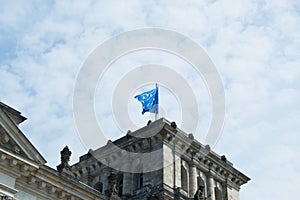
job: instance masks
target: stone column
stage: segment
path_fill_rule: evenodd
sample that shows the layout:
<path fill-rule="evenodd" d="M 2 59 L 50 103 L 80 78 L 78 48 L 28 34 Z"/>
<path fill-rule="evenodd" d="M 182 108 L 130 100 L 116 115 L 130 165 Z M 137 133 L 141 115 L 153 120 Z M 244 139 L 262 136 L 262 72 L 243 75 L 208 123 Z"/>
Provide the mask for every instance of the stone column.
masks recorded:
<path fill-rule="evenodd" d="M 225 176 L 225 180 L 222 184 L 222 191 L 223 189 L 222 194 L 223 200 L 228 200 L 228 193 L 227 189 L 228 183 L 228 173 L 226 173 Z"/>
<path fill-rule="evenodd" d="M 123 195 L 131 195 L 132 191 L 132 173 L 124 172 L 123 181 Z"/>
<path fill-rule="evenodd" d="M 193 197 L 197 190 L 197 170 L 196 166 L 192 163 L 189 167 L 189 196 L 192 197 Z"/>
<path fill-rule="evenodd" d="M 215 183 L 213 178 L 211 174 L 208 174 L 207 177 L 207 186 L 208 192 L 207 194 L 208 200 L 215 200 Z"/>
<path fill-rule="evenodd" d="M 175 153 L 175 159 L 174 166 L 175 164 L 174 171 L 174 175 L 175 183 L 174 188 L 181 187 L 181 158 L 177 155 Z"/>

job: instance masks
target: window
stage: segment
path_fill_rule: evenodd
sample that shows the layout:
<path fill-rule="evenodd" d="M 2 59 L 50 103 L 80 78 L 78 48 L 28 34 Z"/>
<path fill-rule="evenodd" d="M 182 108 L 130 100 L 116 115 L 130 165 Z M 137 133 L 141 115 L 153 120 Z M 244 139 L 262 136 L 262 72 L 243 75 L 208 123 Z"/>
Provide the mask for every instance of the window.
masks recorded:
<path fill-rule="evenodd" d="M 201 176 L 199 175 L 197 178 L 197 189 L 200 189 L 201 188 L 203 194 L 205 194 L 205 183 Z"/>
<path fill-rule="evenodd" d="M 187 192 L 188 192 L 188 176 L 187 171 L 182 165 L 181 168 L 181 188 Z"/>
<path fill-rule="evenodd" d="M 142 188 L 143 186 L 143 173 L 138 173 L 137 176 L 137 182 L 138 180 L 137 185 L 138 189 Z"/>
<path fill-rule="evenodd" d="M 204 188 L 203 191 L 204 193 L 205 189 L 205 183 L 201 176 L 199 175 L 197 178 L 197 189 L 199 189 L 199 187 Z"/>
<path fill-rule="evenodd" d="M 94 187 L 94 189 L 95 189 L 100 192 L 102 193 L 103 191 L 103 183 L 101 182 L 97 182 Z"/>
<path fill-rule="evenodd" d="M 137 173 L 135 174 L 134 175 L 134 187 L 135 189 L 139 189 L 143 187 L 143 173 Z"/>
<path fill-rule="evenodd" d="M 118 180 L 117 185 L 118 195 L 120 198 L 123 194 L 123 175 L 121 175 Z"/>
<path fill-rule="evenodd" d="M 220 190 L 216 187 L 215 188 L 215 200 L 222 200 L 222 194 Z"/>
<path fill-rule="evenodd" d="M 144 180 L 143 181 L 144 177 L 144 174 L 142 173 L 143 171 L 143 167 L 140 163 L 135 169 L 136 172 L 141 172 L 139 173 L 134 173 L 133 176 L 133 186 L 134 190 L 137 190 L 143 187 L 144 183 L 143 184 Z"/>

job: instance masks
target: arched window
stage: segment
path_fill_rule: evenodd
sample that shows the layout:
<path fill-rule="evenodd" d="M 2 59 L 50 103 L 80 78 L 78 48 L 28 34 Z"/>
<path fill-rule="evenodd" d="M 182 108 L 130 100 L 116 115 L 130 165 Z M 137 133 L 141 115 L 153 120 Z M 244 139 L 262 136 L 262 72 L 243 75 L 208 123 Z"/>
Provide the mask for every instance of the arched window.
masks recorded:
<path fill-rule="evenodd" d="M 216 186 L 215 189 L 215 200 L 222 200 L 222 193 Z"/>
<path fill-rule="evenodd" d="M 103 183 L 102 182 L 98 182 L 94 185 L 94 189 L 95 189 L 100 192 L 102 193 L 103 191 Z"/>
<path fill-rule="evenodd" d="M 183 167 L 185 166 L 181 166 L 181 188 L 187 192 L 188 192 L 188 177 L 187 170 Z"/>

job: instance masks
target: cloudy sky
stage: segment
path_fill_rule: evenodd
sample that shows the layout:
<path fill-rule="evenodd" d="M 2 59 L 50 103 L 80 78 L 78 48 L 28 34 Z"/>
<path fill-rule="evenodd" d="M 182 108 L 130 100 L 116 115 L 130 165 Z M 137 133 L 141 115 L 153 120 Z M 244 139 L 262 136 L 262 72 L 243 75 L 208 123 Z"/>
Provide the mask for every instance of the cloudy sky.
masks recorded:
<path fill-rule="evenodd" d="M 194 40 L 203 47 L 216 66 L 223 81 L 226 98 L 226 118 L 223 132 L 214 150 L 220 154 L 225 154 L 234 165 L 252 179 L 241 191 L 241 200 L 263 199 L 296 199 L 300 176 L 300 162 L 297 158 L 300 147 L 299 123 L 300 119 L 300 39 L 300 7 L 296 0 L 255 1 L 251 0 L 155 1 L 57 1 L 0 1 L 0 100 L 22 112 L 29 119 L 21 125 L 21 129 L 47 160 L 49 166 L 55 167 L 59 162 L 59 151 L 67 144 L 72 152 L 72 164 L 78 160 L 78 156 L 83 154 L 90 148 L 82 143 L 74 122 L 72 105 L 73 91 L 77 75 L 88 56 L 97 46 L 108 39 L 125 31 L 147 27 L 157 27 L 179 32 Z M 194 76 L 192 69 L 179 59 L 164 52 L 145 51 L 126 56 L 116 61 L 99 81 L 95 98 L 97 103 L 95 107 L 98 120 L 103 126 L 107 138 L 112 139 L 119 137 L 124 133 L 118 129 L 112 114 L 111 101 L 114 86 L 134 67 L 155 62 L 174 67 L 193 88 L 198 101 L 199 119 L 201 126 L 195 135 L 199 140 L 203 140 L 202 133 L 209 127 L 211 112 L 209 96 L 202 79 Z M 180 103 L 176 97 L 176 90 L 171 92 L 165 86 L 161 91 L 164 116 L 179 123 L 185 120 L 180 118 Z M 140 117 L 140 105 L 133 100 L 119 99 L 128 102 L 129 115 L 136 124 L 142 126 L 149 116 Z M 144 90 L 147 85 L 143 88 L 132 88 L 129 95 L 133 95 L 140 90 Z"/>

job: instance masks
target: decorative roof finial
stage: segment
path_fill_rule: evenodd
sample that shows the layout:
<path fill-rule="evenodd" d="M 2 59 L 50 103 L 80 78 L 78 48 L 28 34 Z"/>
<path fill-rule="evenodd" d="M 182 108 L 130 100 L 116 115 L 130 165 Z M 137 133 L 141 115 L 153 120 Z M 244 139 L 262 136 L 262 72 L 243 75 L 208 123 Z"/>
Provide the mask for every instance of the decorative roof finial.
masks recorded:
<path fill-rule="evenodd" d="M 69 149 L 68 146 L 65 146 L 63 150 L 60 152 L 61 156 L 61 164 L 57 166 L 57 169 L 59 173 L 63 172 L 64 169 L 69 170 L 71 169 L 70 164 L 69 166 L 70 157 L 72 153 Z"/>

